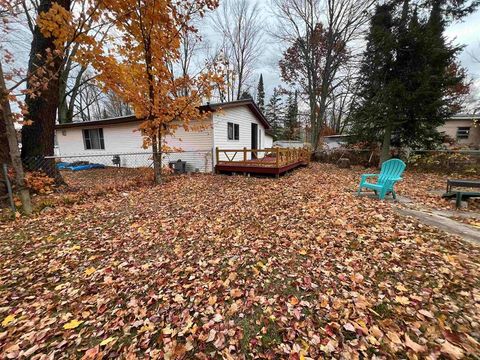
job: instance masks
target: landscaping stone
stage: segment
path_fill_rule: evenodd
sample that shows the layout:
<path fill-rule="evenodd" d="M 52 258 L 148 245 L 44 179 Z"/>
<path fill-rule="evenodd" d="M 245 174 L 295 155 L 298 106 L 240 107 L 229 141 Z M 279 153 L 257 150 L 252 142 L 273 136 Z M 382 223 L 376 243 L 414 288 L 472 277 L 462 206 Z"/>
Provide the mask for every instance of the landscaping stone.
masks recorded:
<path fill-rule="evenodd" d="M 351 167 L 350 162 L 351 161 L 347 158 L 340 158 L 338 161 L 338 167 L 341 168 L 345 168 L 349 169 Z"/>

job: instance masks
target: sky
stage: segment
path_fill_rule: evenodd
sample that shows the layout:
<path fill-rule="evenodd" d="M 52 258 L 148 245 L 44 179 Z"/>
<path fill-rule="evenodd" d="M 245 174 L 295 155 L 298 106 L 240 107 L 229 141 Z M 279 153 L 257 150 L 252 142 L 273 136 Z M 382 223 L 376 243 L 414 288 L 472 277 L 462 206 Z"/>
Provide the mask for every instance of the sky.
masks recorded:
<path fill-rule="evenodd" d="M 472 54 L 476 55 L 480 60 L 480 9 L 476 12 L 465 18 L 464 18 L 462 22 L 450 25 L 446 32 L 446 36 L 456 44 L 459 45 L 466 45 L 459 58 L 462 64 L 468 71 L 469 75 L 477 79 L 480 79 L 480 63 L 476 62 L 472 57 Z"/>
<path fill-rule="evenodd" d="M 480 59 L 480 9 L 478 11 L 466 17 L 460 22 L 453 23 L 446 29 L 446 35 L 454 44 L 461 45 L 466 45 L 459 57 L 462 66 L 466 68 L 468 75 L 477 84 L 471 91 L 479 92 L 478 96 L 480 97 L 480 63 L 478 63 L 472 58 L 472 54 L 476 54 Z M 272 93 L 274 88 L 282 84 L 279 71 L 278 64 L 282 54 L 282 47 L 270 39 L 266 34 L 265 39 L 265 47 L 258 61 L 256 72 L 257 79 L 260 74 L 263 74 L 267 99 Z M 265 20 L 265 30 L 272 26 L 271 21 L 270 0 L 257 0 Z M 205 30 L 205 34 L 212 39 L 216 38 L 211 29 L 201 29 Z"/>
<path fill-rule="evenodd" d="M 460 62 L 467 70 L 469 77 L 474 80 L 476 85 L 471 89 L 480 99 L 480 64 L 473 59 L 472 54 L 480 58 L 480 10 L 465 18 L 461 21 L 450 25 L 446 32 L 446 36 L 457 45 L 466 45 L 459 57 Z M 255 87 L 258 77 L 263 74 L 267 98 L 271 95 L 275 87 L 281 85 L 280 72 L 279 73 L 278 62 L 282 55 L 283 47 L 265 34 L 263 50 L 257 62 L 255 76 L 251 81 Z M 31 39 L 28 31 L 20 31 L 14 33 L 15 38 L 10 40 L 10 49 L 16 56 L 20 63 L 20 67 L 26 67 Z M 249 0 L 256 1 L 260 7 L 261 16 L 264 20 L 263 24 L 266 31 L 273 27 L 273 19 L 269 4 L 271 0 Z M 214 42 L 218 41 L 218 36 L 213 29 L 209 21 L 203 21 L 199 26 L 201 32 L 207 40 Z M 2 39 L 0 35 L 0 48 L 2 44 Z"/>

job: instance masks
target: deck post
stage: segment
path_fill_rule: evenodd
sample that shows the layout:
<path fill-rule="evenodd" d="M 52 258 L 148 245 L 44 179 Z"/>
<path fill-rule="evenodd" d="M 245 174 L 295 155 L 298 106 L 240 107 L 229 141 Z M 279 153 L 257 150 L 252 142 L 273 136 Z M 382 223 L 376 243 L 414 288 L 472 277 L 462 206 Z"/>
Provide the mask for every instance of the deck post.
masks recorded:
<path fill-rule="evenodd" d="M 247 150 L 245 146 L 243 149 L 243 161 L 246 162 L 247 160 Z"/>
<path fill-rule="evenodd" d="M 276 154 L 276 167 L 279 168 L 280 161 L 278 160 L 280 160 L 279 157 L 279 148 L 277 147 L 275 148 Z"/>
<path fill-rule="evenodd" d="M 220 148 L 216 147 L 216 164 L 220 163 L 219 162 L 219 149 Z"/>

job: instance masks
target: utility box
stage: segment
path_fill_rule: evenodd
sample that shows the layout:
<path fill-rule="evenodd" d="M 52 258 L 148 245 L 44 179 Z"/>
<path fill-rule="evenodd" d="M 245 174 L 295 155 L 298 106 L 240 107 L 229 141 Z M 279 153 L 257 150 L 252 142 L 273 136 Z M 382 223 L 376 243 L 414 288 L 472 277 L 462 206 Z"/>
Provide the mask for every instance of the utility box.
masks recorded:
<path fill-rule="evenodd" d="M 113 165 L 120 167 L 121 159 L 120 161 L 120 156 L 118 155 L 114 155 L 112 159 L 112 160 Z"/>
<path fill-rule="evenodd" d="M 173 162 L 169 162 L 170 168 L 172 168 L 176 174 L 181 174 L 186 173 L 186 161 L 182 161 L 181 159 L 178 160 Z"/>

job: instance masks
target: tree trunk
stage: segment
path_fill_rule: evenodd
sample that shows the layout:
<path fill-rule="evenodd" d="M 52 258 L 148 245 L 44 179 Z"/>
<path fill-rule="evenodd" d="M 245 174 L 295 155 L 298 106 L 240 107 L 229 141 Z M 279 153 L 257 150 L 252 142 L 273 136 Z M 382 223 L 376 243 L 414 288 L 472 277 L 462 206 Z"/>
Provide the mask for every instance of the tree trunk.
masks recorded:
<path fill-rule="evenodd" d="M 0 109 L 0 165 L 5 163 L 10 164 L 9 148 L 6 130 L 5 123 L 3 120 L 5 118 L 5 114 L 4 114 L 2 109 Z"/>
<path fill-rule="evenodd" d="M 162 156 L 161 151 L 161 142 L 158 136 L 154 136 L 152 139 L 153 165 L 154 163 L 154 182 L 157 184 L 161 184 L 162 182 L 161 170 L 162 164 L 161 160 Z"/>
<path fill-rule="evenodd" d="M 380 156 L 380 166 L 386 161 L 391 158 L 390 157 L 391 136 L 392 134 L 392 127 L 389 123 L 385 129 L 384 131 L 384 135 Z"/>
<path fill-rule="evenodd" d="M 29 190 L 26 186 L 24 176 L 24 172 L 18 144 L 17 136 L 14 124 L 14 120 L 11 111 L 10 104 L 8 98 L 8 93 L 4 79 L 2 65 L 0 62 L 0 113 L 2 116 L 1 120 L 2 124 L 5 129 L 5 134 L 8 141 L 9 150 L 11 161 L 15 174 L 15 183 L 17 187 L 22 204 L 22 208 L 25 214 L 30 215 L 32 212 L 32 208 Z"/>
<path fill-rule="evenodd" d="M 48 63 L 47 70 L 56 76 L 48 76 L 48 85 L 46 89 L 42 90 L 40 96 L 32 95 L 30 91 L 35 90 L 33 81 L 27 80 L 27 94 L 25 100 L 28 112 L 26 119 L 32 121 L 32 124 L 23 126 L 22 131 L 22 158 L 26 166 L 33 170 L 41 169 L 46 172 L 49 176 L 58 178 L 58 172 L 55 167 L 54 160 L 44 160 L 44 156 L 50 156 L 54 155 L 54 129 L 59 101 L 59 75 L 62 65 L 62 56 L 54 55 L 53 63 Z M 37 24 L 34 31 L 30 54 L 28 69 L 28 74 L 33 74 L 37 68 L 47 65 L 47 51 L 49 50 L 53 53 L 55 49 L 53 38 L 45 38 L 42 34 Z M 41 0 L 40 4 L 38 8 L 38 13 L 50 11 L 53 1 L 51 0 Z M 58 4 L 68 10 L 70 10 L 71 0 L 56 0 Z"/>

